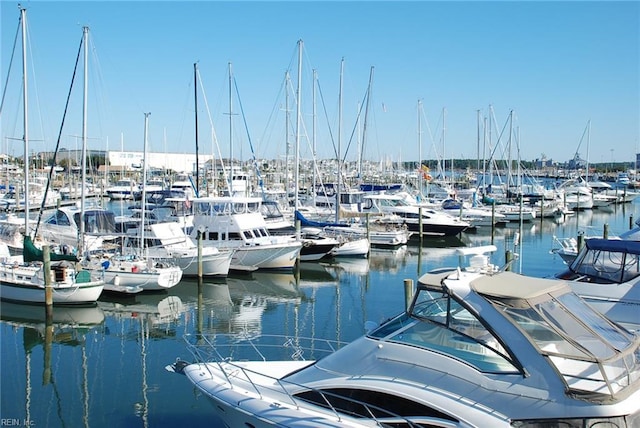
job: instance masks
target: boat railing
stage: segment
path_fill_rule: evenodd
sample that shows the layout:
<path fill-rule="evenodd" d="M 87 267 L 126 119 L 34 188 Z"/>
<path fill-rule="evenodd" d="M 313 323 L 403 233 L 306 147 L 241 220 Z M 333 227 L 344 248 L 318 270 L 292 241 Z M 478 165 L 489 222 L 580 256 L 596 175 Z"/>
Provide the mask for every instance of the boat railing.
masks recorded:
<path fill-rule="evenodd" d="M 318 406 L 331 412 L 338 421 L 347 415 L 359 418 L 368 418 L 382 426 L 391 423 L 402 423 L 409 427 L 420 427 L 425 421 L 421 418 L 401 416 L 372 404 L 334 392 L 324 391 L 284 379 L 257 372 L 246 367 L 241 363 L 249 361 L 309 361 L 310 364 L 346 345 L 346 342 L 323 339 L 277 335 L 262 335 L 256 336 L 221 334 L 189 334 L 184 336 L 188 349 L 198 363 L 203 363 L 202 367 L 213 377 L 223 376 L 231 388 L 244 387 L 251 390 L 262 400 L 267 394 L 271 400 L 276 395 L 282 398 L 283 404 L 286 400 L 289 405 L 300 408 L 302 403 Z M 291 391 L 302 394 L 297 397 Z"/>

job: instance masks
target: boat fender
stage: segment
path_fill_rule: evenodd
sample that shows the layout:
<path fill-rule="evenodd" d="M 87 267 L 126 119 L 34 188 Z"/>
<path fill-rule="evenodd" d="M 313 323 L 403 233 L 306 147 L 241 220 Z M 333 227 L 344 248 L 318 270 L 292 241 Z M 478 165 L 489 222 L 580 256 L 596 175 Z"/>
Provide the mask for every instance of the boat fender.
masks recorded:
<path fill-rule="evenodd" d="M 117 287 L 120 286 L 120 277 L 117 275 L 116 275 L 113 280 L 114 287 L 115 286 Z"/>

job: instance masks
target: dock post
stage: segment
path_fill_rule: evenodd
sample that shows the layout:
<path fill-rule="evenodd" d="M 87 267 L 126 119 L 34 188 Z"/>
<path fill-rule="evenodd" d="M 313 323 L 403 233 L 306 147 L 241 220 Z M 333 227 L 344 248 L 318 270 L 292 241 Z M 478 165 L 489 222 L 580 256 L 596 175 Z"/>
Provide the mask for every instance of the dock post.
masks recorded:
<path fill-rule="evenodd" d="M 202 279 L 203 275 L 202 254 L 202 233 L 199 229 L 197 235 L 197 261 L 198 265 L 197 269 L 197 274 L 199 279 Z"/>
<path fill-rule="evenodd" d="M 513 255 L 511 251 L 510 250 L 506 250 L 505 253 L 505 262 L 506 266 L 505 270 L 507 271 L 511 271 L 511 263 L 513 259 Z"/>
<path fill-rule="evenodd" d="M 405 305 L 405 309 L 407 309 L 408 310 L 411 304 L 413 297 L 413 280 L 409 279 L 405 279 L 404 282 Z"/>
<path fill-rule="evenodd" d="M 495 244 L 494 243 L 495 231 L 496 224 L 495 219 L 495 201 L 496 200 L 492 201 L 491 220 L 492 220 L 491 231 L 491 245 Z"/>
<path fill-rule="evenodd" d="M 419 207 L 419 234 L 420 242 L 422 242 L 423 238 L 423 224 L 422 211 L 422 207 Z"/>
<path fill-rule="evenodd" d="M 298 219 L 295 220 L 296 240 L 300 241 L 301 239 L 301 221 Z M 302 252 L 298 252 L 296 263 L 297 264 L 299 264 L 300 260 L 300 253 Z"/>
<path fill-rule="evenodd" d="M 629 218 L 629 228 L 630 230 L 633 229 L 633 214 L 631 214 Z"/>
<path fill-rule="evenodd" d="M 370 214 L 368 211 L 365 215 L 366 223 L 366 233 L 367 239 L 371 240 L 370 239 Z"/>
<path fill-rule="evenodd" d="M 578 253 L 584 246 L 584 232 L 580 231 L 577 236 L 578 249 Z"/>
<path fill-rule="evenodd" d="M 609 231 L 609 227 L 608 223 L 605 223 L 603 226 L 603 239 L 608 239 Z"/>
<path fill-rule="evenodd" d="M 204 286 L 203 279 L 200 275 L 197 280 L 197 305 L 196 309 L 197 319 L 196 323 L 197 333 L 200 334 L 204 331 L 204 315 L 205 307 L 204 309 L 203 290 Z"/>
<path fill-rule="evenodd" d="M 53 302 L 53 293 L 51 281 L 50 251 L 49 247 L 45 244 L 43 247 L 43 274 L 45 286 L 45 304 L 47 317 L 48 317 L 52 308 Z"/>

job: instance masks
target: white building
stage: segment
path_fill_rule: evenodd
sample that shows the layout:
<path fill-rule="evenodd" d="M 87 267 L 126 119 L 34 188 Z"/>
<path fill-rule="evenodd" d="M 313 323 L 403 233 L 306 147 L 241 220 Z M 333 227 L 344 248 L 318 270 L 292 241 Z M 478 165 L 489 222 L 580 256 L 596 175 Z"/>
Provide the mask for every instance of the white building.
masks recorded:
<path fill-rule="evenodd" d="M 195 153 L 151 153 L 147 152 L 147 167 L 152 168 L 169 169 L 177 172 L 194 173 L 196 165 L 196 157 Z M 132 170 L 141 169 L 143 164 L 143 152 L 117 151 L 108 151 L 108 162 L 110 170 L 116 170 L 120 168 L 127 170 Z M 199 154 L 198 161 L 200 168 L 204 167 L 205 163 L 212 160 L 212 155 Z"/>

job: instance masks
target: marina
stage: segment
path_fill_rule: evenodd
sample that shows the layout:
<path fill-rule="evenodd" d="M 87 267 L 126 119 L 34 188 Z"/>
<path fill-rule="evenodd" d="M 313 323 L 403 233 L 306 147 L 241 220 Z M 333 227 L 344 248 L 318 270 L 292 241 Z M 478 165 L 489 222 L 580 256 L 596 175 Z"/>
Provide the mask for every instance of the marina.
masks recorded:
<path fill-rule="evenodd" d="M 422 77 L 424 64 L 408 67 L 415 54 L 401 62 L 402 79 L 389 80 L 388 62 L 373 90 L 374 65 L 357 112 L 353 107 L 354 67 L 341 56 L 336 112 L 321 88 L 314 50 L 324 45 L 297 40 L 285 74 L 274 80 L 268 69 L 283 58 L 265 46 L 283 46 L 292 33 L 270 41 L 276 20 L 263 19 L 282 5 L 270 4 L 254 28 L 256 49 L 239 49 L 235 37 L 221 38 L 208 31 L 255 12 L 219 13 L 230 4 L 204 2 L 179 10 L 208 42 L 205 56 L 191 65 L 197 43 L 180 43 L 176 33 L 153 16 L 159 8 L 176 23 L 175 4 L 128 10 L 150 48 L 162 46 L 164 61 L 143 82 L 121 68 L 116 75 L 103 70 L 91 29 L 84 24 L 75 62 L 54 48 L 73 46 L 56 35 L 84 20 L 89 10 L 100 23 L 105 5 L 52 6 L 37 4 L 33 28 L 47 40 L 45 87 L 62 88 L 59 71 L 68 66 L 72 78 L 54 145 L 41 112 L 56 117 L 63 93 L 40 94 L 33 70 L 41 55 L 33 55 L 26 8 L 18 4 L 19 20 L 2 101 L 3 146 L 0 163 L 0 426 L 87 427 L 304 427 L 577 428 L 640 427 L 640 153 L 629 146 L 637 117 L 620 101 L 630 85 L 610 71 L 611 99 L 577 96 L 580 85 L 565 93 L 542 88 L 564 100 L 582 100 L 579 108 L 557 103 L 559 126 L 546 127 L 538 94 L 517 94 L 518 110 L 471 109 L 486 97 L 463 89 L 464 76 L 455 77 L 457 94 L 429 94 L 427 107 L 415 95 L 431 86 L 410 78 L 409 67 Z M 599 43 L 615 57 L 632 58 L 615 51 L 637 22 L 605 28 L 638 8 L 616 5 L 610 12 L 597 5 L 585 14 L 543 14 L 569 22 L 577 15 L 598 32 L 577 31 L 569 39 L 615 69 L 630 69 L 597 53 Z M 216 41 L 256 55 L 260 71 L 246 87 L 246 63 L 226 63 L 223 90 L 211 99 L 209 82 L 224 51 Z M 474 70 L 474 86 L 511 95 L 508 79 L 548 81 L 511 68 L 495 88 L 484 87 L 479 64 L 442 64 L 437 70 Z M 381 12 L 391 4 L 363 2 L 369 16 L 384 16 L 384 27 L 432 14 L 431 3 L 404 5 L 401 20 Z M 140 76 L 149 62 L 133 43 L 117 49 L 116 37 L 107 37 L 107 52 L 118 52 L 116 63 L 128 56 Z M 398 28 L 386 32 L 413 52 L 427 40 Z M 349 50 L 387 62 L 381 43 L 367 44 Z M 267 116 L 264 89 L 281 80 L 272 112 Z M 503 28 L 446 6 L 456 23 L 471 18 L 496 31 Z M 180 104 L 175 80 L 184 71 L 189 71 L 188 94 Z M 172 42 L 157 45 L 146 22 L 154 22 Z M 529 31 L 550 28 L 549 41 L 566 39 L 542 21 Z M 120 107 L 105 116 L 108 106 L 100 95 L 108 93 Z M 356 33 L 342 36 L 338 25 L 333 35 L 346 47 Z M 116 79 L 118 89 L 108 88 L 95 75 Z M 532 68 L 563 70 L 561 60 Z M 509 18 L 526 15 L 505 2 Z M 11 69 L 20 52 L 22 73 Z M 322 14 L 295 13 L 322 22 Z M 455 50 L 444 56 L 473 58 Z M 604 114 L 615 110 L 620 115 L 614 122 Z M 569 161 L 552 160 L 544 152 L 551 152 Z M 121 19 L 118 33 L 129 35 Z"/>
<path fill-rule="evenodd" d="M 610 236 L 625 233 L 640 216 L 640 203 L 614 205 L 611 209 L 581 211 L 562 220 L 544 219 L 498 228 L 465 232 L 458 236 L 415 241 L 396 249 L 372 249 L 368 258 L 323 260 L 315 262 L 303 262 L 292 272 L 259 271 L 200 282 L 193 278 L 183 278 L 178 285 L 166 291 L 122 296 L 102 295 L 94 308 L 54 308 L 53 323 L 47 327 L 44 307 L 2 302 L 0 333 L 3 373 L 12 373 L 1 381 L 2 417 L 36 425 L 105 427 L 110 426 L 217 426 L 211 403 L 182 377 L 167 372 L 164 367 L 179 358 L 190 360 L 183 337 L 196 334 L 224 334 L 239 338 L 254 338 L 270 334 L 350 342 L 363 335 L 367 320 L 379 324 L 403 310 L 406 304 L 404 280 L 416 282 L 424 273 L 444 267 L 455 267 L 462 263 L 457 249 L 494 244 L 498 248 L 490 257 L 491 263 L 503 266 L 507 252 L 518 254 L 511 266 L 514 272 L 540 278 L 552 277 L 567 268 L 562 258 L 552 252 L 554 237 L 601 236 L 606 225 Z"/>

